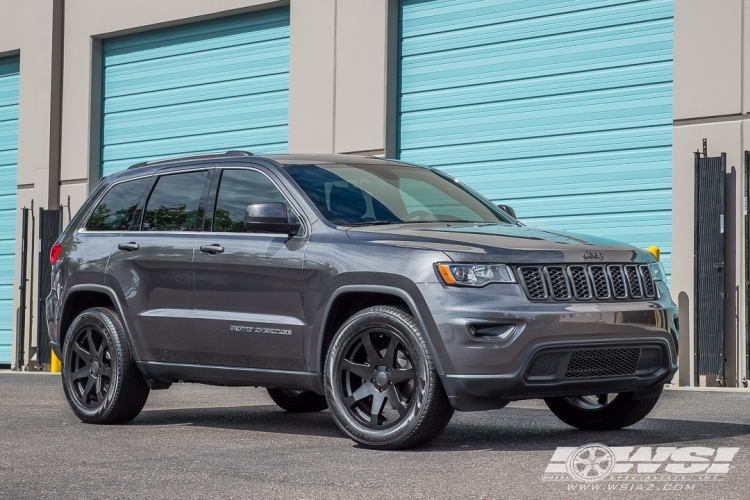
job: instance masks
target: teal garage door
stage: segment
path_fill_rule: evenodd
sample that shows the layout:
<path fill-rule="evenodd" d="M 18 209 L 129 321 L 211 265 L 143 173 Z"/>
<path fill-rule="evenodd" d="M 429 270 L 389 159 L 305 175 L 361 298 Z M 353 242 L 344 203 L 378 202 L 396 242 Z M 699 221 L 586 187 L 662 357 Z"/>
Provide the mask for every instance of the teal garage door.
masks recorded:
<path fill-rule="evenodd" d="M 0 364 L 10 364 L 13 322 L 13 305 L 15 266 L 15 252 L 17 173 L 18 115 L 19 93 L 19 57 L 0 59 Z"/>
<path fill-rule="evenodd" d="M 109 39 L 103 41 L 103 86 L 102 175 L 106 176 L 138 162 L 173 156 L 237 149 L 245 149 L 257 153 L 282 153 L 287 151 L 289 68 L 289 8 L 285 7 Z"/>
<path fill-rule="evenodd" d="M 399 158 L 440 168 L 472 186 L 492 200 L 512 205 L 523 222 L 534 226 L 567 230 L 607 237 L 640 246 L 659 245 L 668 271 L 671 251 L 671 187 L 673 0 L 481 0 L 403 0 L 401 4 Z"/>

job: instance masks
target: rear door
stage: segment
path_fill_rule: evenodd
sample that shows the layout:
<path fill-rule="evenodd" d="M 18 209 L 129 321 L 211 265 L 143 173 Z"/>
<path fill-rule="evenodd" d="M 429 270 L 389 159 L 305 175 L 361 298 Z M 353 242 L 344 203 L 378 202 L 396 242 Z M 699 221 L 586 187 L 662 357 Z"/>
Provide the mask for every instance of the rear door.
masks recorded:
<path fill-rule="evenodd" d="M 196 301 L 195 319 L 196 345 L 201 364 L 294 370 L 305 370 L 303 351 L 303 336 L 304 318 L 302 306 L 303 278 L 302 264 L 306 239 L 304 225 L 299 234 L 291 238 L 284 234 L 254 233 L 244 229 L 243 222 L 245 210 L 251 202 L 278 201 L 286 203 L 291 215 L 296 213 L 278 184 L 261 168 L 226 167 L 217 170 L 210 190 L 205 230 L 195 241 L 194 262 Z"/>
<path fill-rule="evenodd" d="M 178 363 L 197 363 L 193 323 L 194 294 L 192 264 L 194 243 L 202 225 L 205 199 L 213 169 L 205 166 L 191 169 L 180 168 L 163 171 L 154 177 L 148 197 L 138 217 L 140 223 L 121 234 L 110 258 L 107 273 L 115 281 L 126 301 L 132 332 L 137 350 L 142 360 Z"/>

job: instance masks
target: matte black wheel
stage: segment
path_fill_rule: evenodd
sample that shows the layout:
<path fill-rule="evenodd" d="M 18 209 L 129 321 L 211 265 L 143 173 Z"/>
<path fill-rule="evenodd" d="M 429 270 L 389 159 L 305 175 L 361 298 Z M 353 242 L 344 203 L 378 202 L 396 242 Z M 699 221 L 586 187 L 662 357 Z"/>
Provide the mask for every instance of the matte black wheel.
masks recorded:
<path fill-rule="evenodd" d="M 149 388 L 137 368 L 131 355 L 119 316 L 111 310 L 104 308 L 93 308 L 85 311 L 76 318 L 70 327 L 63 346 L 62 375 L 63 386 L 66 398 L 73 412 L 84 422 L 100 424 L 122 423 L 135 418 L 140 412 L 145 404 L 149 394 Z"/>
<path fill-rule="evenodd" d="M 546 398 L 545 402 L 552 412 L 562 421 L 574 427 L 584 430 L 613 430 L 627 427 L 636 423 L 646 417 L 658 402 L 659 397 L 646 399 L 633 399 L 634 393 L 620 393 L 618 394 L 603 394 L 597 395 L 554 398 Z"/>
<path fill-rule="evenodd" d="M 422 445 L 437 436 L 449 422 L 453 411 L 436 372 L 423 336 L 412 316 L 398 308 L 389 306 L 378 306 L 361 311 L 350 318 L 341 328 L 332 341 L 326 361 L 325 376 L 326 397 L 334 419 L 341 429 L 354 440 L 368 448 L 401 449 Z"/>
<path fill-rule="evenodd" d="M 268 394 L 279 407 L 289 412 L 299 413 L 306 412 L 318 412 L 324 410 L 328 407 L 325 396 L 309 391 L 286 389 L 267 388 Z"/>

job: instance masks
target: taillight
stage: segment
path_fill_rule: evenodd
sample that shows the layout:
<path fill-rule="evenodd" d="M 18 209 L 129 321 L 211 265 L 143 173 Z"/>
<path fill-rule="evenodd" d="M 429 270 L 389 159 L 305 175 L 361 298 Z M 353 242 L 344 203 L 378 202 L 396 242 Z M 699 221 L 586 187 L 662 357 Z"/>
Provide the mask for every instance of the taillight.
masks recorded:
<path fill-rule="evenodd" d="M 59 258 L 60 253 L 62 249 L 62 245 L 59 243 L 55 243 L 51 249 L 50 254 L 50 262 L 52 265 L 56 264 Z"/>

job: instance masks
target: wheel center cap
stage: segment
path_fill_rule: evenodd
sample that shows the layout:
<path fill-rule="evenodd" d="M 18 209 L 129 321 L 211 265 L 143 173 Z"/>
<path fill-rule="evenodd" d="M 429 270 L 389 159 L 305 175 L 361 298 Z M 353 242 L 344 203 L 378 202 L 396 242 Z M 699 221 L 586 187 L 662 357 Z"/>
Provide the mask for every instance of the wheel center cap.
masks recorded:
<path fill-rule="evenodd" d="M 376 375 L 375 379 L 375 383 L 380 387 L 384 387 L 388 382 L 388 377 L 386 373 L 381 371 Z"/>
<path fill-rule="evenodd" d="M 93 376 L 98 376 L 100 371 L 100 366 L 99 362 L 95 360 L 92 364 L 91 372 Z"/>

